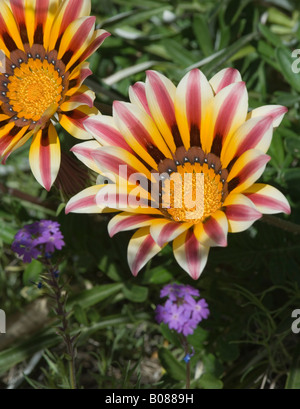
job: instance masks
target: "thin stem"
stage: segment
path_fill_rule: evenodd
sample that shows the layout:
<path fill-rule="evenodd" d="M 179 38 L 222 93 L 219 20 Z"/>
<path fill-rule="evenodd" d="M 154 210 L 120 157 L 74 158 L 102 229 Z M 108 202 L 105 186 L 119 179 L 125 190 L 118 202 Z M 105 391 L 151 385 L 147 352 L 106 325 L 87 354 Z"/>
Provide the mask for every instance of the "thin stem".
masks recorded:
<path fill-rule="evenodd" d="M 189 359 L 186 363 L 186 389 L 190 389 L 190 361 Z M 186 357 L 189 353 L 189 345 L 187 341 L 186 337 L 184 337 L 184 342 L 183 340 L 185 355 Z"/>
<path fill-rule="evenodd" d="M 75 362 L 75 346 L 74 337 L 71 338 L 70 333 L 68 327 L 68 314 L 65 307 L 66 303 L 66 296 L 62 294 L 62 288 L 59 284 L 56 272 L 57 272 L 57 267 L 53 266 L 50 260 L 45 258 L 45 265 L 47 265 L 48 269 L 49 278 L 47 282 L 49 286 L 53 293 L 56 303 L 55 313 L 61 318 L 62 324 L 58 332 L 62 337 L 66 346 L 69 362 L 69 370 L 70 384 L 72 389 L 77 389 L 76 381 Z"/>
<path fill-rule="evenodd" d="M 284 220 L 271 215 L 265 215 L 259 220 L 261 221 L 269 224 L 279 228 L 286 231 L 296 234 L 300 234 L 300 225 L 287 221 Z"/>

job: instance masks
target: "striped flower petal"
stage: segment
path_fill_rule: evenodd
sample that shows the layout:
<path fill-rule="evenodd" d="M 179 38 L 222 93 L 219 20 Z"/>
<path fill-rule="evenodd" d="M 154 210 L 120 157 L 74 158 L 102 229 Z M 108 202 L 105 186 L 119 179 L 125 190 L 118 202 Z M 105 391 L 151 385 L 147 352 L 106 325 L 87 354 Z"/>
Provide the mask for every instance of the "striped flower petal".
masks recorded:
<path fill-rule="evenodd" d="M 222 89 L 231 84 L 242 81 L 241 75 L 240 75 L 239 71 L 233 68 L 225 68 L 213 76 L 209 81 L 209 83 L 213 89 L 215 94 L 216 94 L 222 90 Z"/>
<path fill-rule="evenodd" d="M 194 230 L 194 234 L 198 241 L 203 245 L 207 247 L 219 246 L 223 247 L 227 246 L 228 222 L 227 218 L 224 212 L 220 210 L 211 215 L 205 222 L 195 225 Z"/>
<path fill-rule="evenodd" d="M 173 250 L 175 258 L 178 263 L 194 280 L 198 279 L 202 272 L 206 264 L 208 256 L 209 251 L 209 247 L 204 246 L 198 241 L 193 232 L 194 231 L 190 229 L 183 233 L 173 241 Z"/>
<path fill-rule="evenodd" d="M 176 122 L 174 100 L 175 98 L 176 88 L 172 82 L 160 73 L 153 71 L 147 71 L 146 88 L 146 96 L 151 114 L 159 130 L 171 151 L 175 151 L 176 147 L 182 146 L 179 130 Z"/>
<path fill-rule="evenodd" d="M 133 176 L 140 174 L 143 179 L 140 185 L 143 186 L 143 183 L 146 183 L 145 189 L 148 190 L 148 180 L 151 180 L 151 174 L 149 170 L 131 153 L 119 147 L 113 146 L 106 146 L 100 147 L 99 144 L 97 149 L 90 153 L 98 167 L 103 173 L 110 172 L 114 173 L 116 176 L 126 180 L 132 180 L 135 185 L 136 181 Z"/>
<path fill-rule="evenodd" d="M 118 129 L 116 124 L 114 118 L 108 116 L 102 115 L 92 116 L 88 118 L 84 121 L 84 126 L 87 131 L 102 145 L 107 146 L 118 146 L 128 151 L 128 152 L 132 152 L 131 148 L 125 140 L 123 136 Z"/>
<path fill-rule="evenodd" d="M 145 214 L 156 214 L 160 215 L 160 211 L 154 207 L 150 207 L 150 194 L 142 189 L 137 189 L 137 187 L 123 183 L 119 185 L 113 184 L 108 184 L 103 187 L 98 193 L 96 197 L 96 202 L 100 209 L 110 208 L 118 210 L 132 213 Z"/>
<path fill-rule="evenodd" d="M 129 87 L 129 96 L 131 103 L 132 103 L 144 110 L 147 114 L 151 116 L 151 113 L 149 108 L 147 99 L 146 94 L 145 84 L 141 82 L 137 82 L 132 86 Z"/>
<path fill-rule="evenodd" d="M 126 231 L 135 229 L 147 226 L 151 224 L 155 219 L 151 215 L 137 214 L 128 213 L 124 212 L 118 214 L 112 218 L 108 224 L 108 231 L 111 238 L 116 234 L 122 231 Z"/>
<path fill-rule="evenodd" d="M 98 173 L 101 173 L 101 171 L 97 165 L 92 155 L 99 147 L 100 146 L 98 142 L 94 140 L 90 140 L 92 141 L 87 141 L 76 145 L 71 148 L 71 150 L 80 161 L 84 163 L 87 167 Z"/>
<path fill-rule="evenodd" d="M 229 85 L 221 90 L 214 98 L 208 109 L 208 112 L 205 118 L 202 132 L 205 137 L 202 144 L 204 151 L 212 153 L 219 156 L 222 150 L 223 145 L 226 138 L 231 136 L 236 130 L 245 121 L 248 107 L 248 97 L 246 87 L 244 82 L 238 82 Z"/>
<path fill-rule="evenodd" d="M 190 146 L 202 146 L 201 139 L 202 131 L 201 126 L 202 118 L 205 117 L 206 112 L 206 108 L 213 98 L 213 92 L 204 74 L 199 69 L 194 69 L 187 74 L 180 82 L 176 90 L 175 105 L 176 118 L 182 140 L 187 151 Z M 202 138 L 205 138 L 204 134 Z"/>
<path fill-rule="evenodd" d="M 263 116 L 271 116 L 273 120 L 273 126 L 274 128 L 279 126 L 285 114 L 288 110 L 286 107 L 278 105 L 266 105 L 268 106 L 264 106 L 257 108 L 256 108 L 249 112 L 247 116 L 247 119 Z"/>
<path fill-rule="evenodd" d="M 72 22 L 67 28 L 62 37 L 59 49 L 58 50 L 58 58 L 62 60 L 66 66 L 67 71 L 78 59 L 86 49 L 89 45 L 91 40 L 94 33 L 95 25 L 95 17 L 82 17 Z"/>
<path fill-rule="evenodd" d="M 115 101 L 113 106 L 114 118 L 119 129 L 129 146 L 144 160 L 153 168 L 157 168 L 157 164 L 162 158 L 166 157 L 173 158 L 169 150 L 151 117 L 138 107 L 128 103 Z"/>
<path fill-rule="evenodd" d="M 181 234 L 187 230 L 192 226 L 192 223 L 181 223 L 181 224 L 163 219 L 157 219 L 151 223 L 150 229 L 150 233 L 152 237 L 155 241 L 161 247 L 168 242 L 172 241 Z"/>
<path fill-rule="evenodd" d="M 74 110 L 80 107 L 81 106 L 86 105 L 90 108 L 94 107 L 93 106 L 94 101 L 95 97 L 95 93 L 88 88 L 87 86 L 83 85 L 78 89 L 76 93 L 75 93 L 65 102 L 61 105 L 61 110 L 64 111 L 69 111 Z"/>
<path fill-rule="evenodd" d="M 104 30 L 96 30 L 91 39 L 89 45 L 79 58 L 78 63 L 82 62 L 88 58 L 98 49 L 105 39 L 111 35 L 110 33 Z"/>
<path fill-rule="evenodd" d="M 262 215 L 256 208 L 251 200 L 244 195 L 239 193 L 237 194 L 230 194 L 226 199 L 224 203 L 226 218 L 227 216 L 229 227 L 229 231 L 234 233 L 243 231 L 249 228 L 255 221 L 259 219 Z"/>
<path fill-rule="evenodd" d="M 91 10 L 91 0 L 63 0 L 60 4 L 59 10 L 56 16 L 51 29 L 49 41 L 49 50 L 56 49 L 58 50 L 62 37 L 65 32 L 70 24 L 75 20 L 81 17 L 88 16 Z"/>
<path fill-rule="evenodd" d="M 65 112 L 59 116 L 59 121 L 63 128 L 68 132 L 75 137 L 79 139 L 83 139 L 84 140 L 92 138 L 92 134 L 87 131 L 84 125 L 87 119 L 92 115 L 98 114 L 98 110 L 95 108 L 90 108 L 85 105 L 83 105 L 72 111 Z"/>
<path fill-rule="evenodd" d="M 156 244 L 149 232 L 149 227 L 143 227 L 138 230 L 132 237 L 129 243 L 128 248 L 128 263 L 131 271 L 134 276 L 136 276 L 140 270 L 144 267 L 146 263 L 158 253 L 162 248 Z"/>
<path fill-rule="evenodd" d="M 18 26 L 10 8 L 8 6 L 5 1 L 1 1 L 0 4 L 0 48 L 5 54 L 9 56 L 11 51 L 18 49 L 24 50 L 23 42 L 22 42 Z"/>
<path fill-rule="evenodd" d="M 270 185 L 257 183 L 258 184 L 254 184 L 242 193 L 249 198 L 254 204 L 258 211 L 264 214 L 274 214 L 282 212 L 290 214 L 291 210 L 288 202 L 284 195 L 278 190 Z"/>
<path fill-rule="evenodd" d="M 257 149 L 264 153 L 268 151 L 272 138 L 273 131 L 272 116 L 267 116 L 265 117 L 257 117 L 248 120 L 238 128 L 231 138 L 228 138 L 225 142 L 221 155 L 221 160 L 223 167 L 231 168 L 236 159 L 249 149 Z"/>
<path fill-rule="evenodd" d="M 45 189 L 49 191 L 57 176 L 59 170 L 61 158 L 60 143 L 55 127 L 50 123 L 49 127 L 39 131 L 34 137 L 30 147 L 29 160 L 31 169 L 33 174 L 37 180 Z"/>
<path fill-rule="evenodd" d="M 71 198 L 67 204 L 65 211 L 66 215 L 71 212 L 76 213 L 95 213 L 112 212 L 116 211 L 114 209 L 100 208 L 96 202 L 96 197 L 99 192 L 105 185 L 96 185 L 91 187 L 87 188 Z"/>
<path fill-rule="evenodd" d="M 10 129 L 7 133 L 2 136 L 1 135 L 1 129 L 0 132 L 0 158 L 4 158 L 3 159 L 2 163 L 5 163 L 6 159 L 19 143 L 21 139 L 25 139 L 23 137 L 27 131 L 28 127 L 19 128 L 15 126 L 14 125 L 13 123 L 8 124 L 10 125 L 8 129 Z M 13 125 L 13 126 L 11 129 L 11 125 Z M 25 144 L 25 140 L 24 141 Z"/>
<path fill-rule="evenodd" d="M 242 192 L 253 184 L 262 174 L 266 166 L 267 162 L 271 159 L 269 155 L 262 154 L 261 151 L 254 149 L 250 149 L 242 154 L 236 161 L 233 166 L 229 174 L 227 179 L 229 192 L 237 193 Z"/>

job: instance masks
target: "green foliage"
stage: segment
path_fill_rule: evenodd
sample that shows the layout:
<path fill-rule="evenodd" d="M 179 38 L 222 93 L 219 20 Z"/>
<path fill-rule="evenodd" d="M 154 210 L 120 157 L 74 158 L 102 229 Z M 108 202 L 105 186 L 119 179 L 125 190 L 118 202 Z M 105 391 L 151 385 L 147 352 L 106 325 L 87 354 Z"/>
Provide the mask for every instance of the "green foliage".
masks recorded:
<path fill-rule="evenodd" d="M 229 236 L 228 248 L 211 248 L 208 265 L 199 281 L 193 282 L 175 262 L 170 245 L 166 247 L 133 279 L 128 267 L 126 249 L 131 233 L 121 233 L 111 240 L 107 234 L 107 225 L 111 215 L 64 215 L 65 200 L 54 187 L 49 194 L 37 184 L 30 172 L 28 161 L 28 143 L 12 155 L 5 166 L 0 165 L 0 308 L 6 311 L 10 329 L 4 338 L 0 338 L 0 388 L 12 385 L 11 374 L 21 373 L 21 380 L 17 387 L 38 388 L 69 388 L 68 367 L 61 339 L 52 328 L 58 324 L 49 305 L 49 319 L 38 323 L 36 327 L 24 328 L 20 319 L 35 302 L 44 299 L 45 294 L 34 285 L 44 272 L 39 262 L 34 261 L 27 266 L 15 257 L 10 247 L 15 233 L 25 224 L 43 218 L 57 218 L 61 224 L 67 246 L 59 255 L 60 270 L 69 295 L 67 303 L 72 336 L 78 335 L 77 350 L 77 380 L 81 388 L 184 388 L 186 368 L 180 337 L 164 325 L 158 326 L 154 320 L 154 310 L 159 301 L 159 291 L 164 284 L 175 281 L 196 286 L 208 302 L 212 315 L 187 339 L 196 352 L 191 360 L 191 387 L 210 389 L 230 388 L 241 389 L 277 388 L 300 389 L 299 334 L 293 334 L 291 312 L 300 306 L 300 235 L 259 221 L 249 231 Z M 209 77 L 228 65 L 239 69 L 248 89 L 250 109 L 267 104 L 281 104 L 288 107 L 289 112 L 274 136 L 268 153 L 272 158 L 261 180 L 279 188 L 287 197 L 292 207 L 292 213 L 288 221 L 300 225 L 300 179 L 300 73 L 295 74 L 291 68 L 293 62 L 292 51 L 300 47 L 300 14 L 297 8 L 297 0 L 270 0 L 266 2 L 230 0 L 223 1 L 205 0 L 172 1 L 166 0 L 93 0 L 93 14 L 97 16 L 98 26 L 113 33 L 90 59 L 94 75 L 85 82 L 96 92 L 98 106 L 104 114 L 110 113 L 113 100 L 128 100 L 128 87 L 137 81 L 145 81 L 145 69 L 157 69 L 177 83 L 188 70 L 197 66 Z M 69 148 L 77 142 L 60 130 L 64 148 Z M 18 323 L 21 331 L 8 338 Z"/>

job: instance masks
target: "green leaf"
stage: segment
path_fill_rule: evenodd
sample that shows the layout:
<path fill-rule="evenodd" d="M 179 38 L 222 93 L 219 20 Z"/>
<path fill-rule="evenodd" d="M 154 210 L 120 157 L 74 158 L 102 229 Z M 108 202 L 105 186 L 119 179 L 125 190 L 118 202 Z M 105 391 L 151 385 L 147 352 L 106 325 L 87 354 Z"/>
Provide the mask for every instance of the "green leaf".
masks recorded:
<path fill-rule="evenodd" d="M 208 331 L 205 330 L 200 327 L 197 327 L 192 335 L 188 335 L 187 339 L 189 343 L 190 344 L 196 349 L 202 349 L 203 347 L 203 343 L 208 337 Z"/>
<path fill-rule="evenodd" d="M 81 293 L 74 296 L 70 298 L 67 304 L 67 310 L 71 310 L 75 304 L 80 304 L 82 308 L 87 308 L 100 302 L 109 297 L 111 297 L 120 291 L 123 286 L 122 284 L 117 283 L 115 284 L 107 284 L 100 286 L 96 286 L 89 290 L 82 291 Z"/>
<path fill-rule="evenodd" d="M 163 336 L 172 344 L 177 347 L 182 348 L 182 344 L 176 332 L 169 329 L 168 325 L 161 323 L 160 325 L 160 329 Z"/>
<path fill-rule="evenodd" d="M 178 381 L 181 381 L 186 379 L 186 370 L 185 365 L 184 365 L 178 361 L 168 349 L 164 348 L 159 348 L 158 353 L 159 358 L 164 368 L 169 376 L 174 379 Z"/>
<path fill-rule="evenodd" d="M 200 47 L 202 51 L 205 56 L 208 56 L 212 54 L 214 50 L 213 45 L 212 38 L 207 21 L 207 19 L 202 15 L 198 14 L 194 17 L 192 26 L 194 34 Z"/>
<path fill-rule="evenodd" d="M 173 39 L 166 39 L 162 41 L 163 46 L 164 46 L 166 51 L 172 59 L 173 62 L 184 68 L 194 63 L 196 60 L 192 53 L 184 48 L 181 42 L 177 41 Z"/>
<path fill-rule="evenodd" d="M 293 59 L 291 55 L 291 51 L 286 48 L 282 47 L 278 47 L 280 48 L 277 48 L 275 54 L 282 73 L 287 82 L 296 90 L 300 93 L 300 75 L 296 73 L 293 72 L 292 67 L 295 60 Z"/>
<path fill-rule="evenodd" d="M 298 347 L 297 347 L 292 361 L 291 368 L 288 375 L 285 386 L 285 389 L 300 389 L 300 348 L 298 344 Z"/>
<path fill-rule="evenodd" d="M 39 279 L 44 267 L 43 266 L 38 260 L 31 260 L 33 261 L 29 264 L 28 264 L 24 272 L 23 277 L 23 284 L 26 286 L 31 285 L 39 280 Z"/>
<path fill-rule="evenodd" d="M 133 302 L 145 302 L 148 296 L 148 288 L 129 283 L 126 283 L 123 289 L 124 296 L 128 299 Z"/>
<path fill-rule="evenodd" d="M 265 39 L 267 39 L 273 46 L 278 47 L 278 43 L 279 45 L 281 42 L 280 38 L 276 35 L 270 31 L 270 29 L 266 26 L 260 23 L 258 23 L 258 26 L 259 30 Z"/>
<path fill-rule="evenodd" d="M 199 386 L 203 388 L 204 389 L 222 389 L 223 387 L 223 382 L 219 379 L 217 378 L 213 375 L 209 373 L 204 373 L 200 378 L 198 382 L 199 382 Z"/>

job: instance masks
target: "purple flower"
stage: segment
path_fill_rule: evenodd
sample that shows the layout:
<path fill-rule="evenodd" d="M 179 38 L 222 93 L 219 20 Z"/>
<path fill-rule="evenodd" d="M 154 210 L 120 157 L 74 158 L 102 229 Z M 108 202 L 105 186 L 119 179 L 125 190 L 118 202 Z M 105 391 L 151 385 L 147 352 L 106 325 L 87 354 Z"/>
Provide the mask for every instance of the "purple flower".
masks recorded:
<path fill-rule="evenodd" d="M 185 336 L 192 334 L 200 321 L 207 318 L 209 314 L 208 305 L 204 299 L 197 300 L 193 297 L 200 297 L 200 291 L 188 285 L 172 284 L 168 284 L 161 290 L 160 297 L 168 297 L 168 299 L 164 305 L 158 305 L 156 309 L 156 320 L 160 323 L 162 322 L 168 325 L 170 329 L 174 329 L 176 332 L 181 333 Z"/>
<path fill-rule="evenodd" d="M 31 262 L 32 259 L 36 259 L 43 253 L 53 253 L 56 249 L 59 250 L 65 245 L 62 235 L 59 228 L 59 223 L 48 220 L 41 220 L 41 221 L 26 225 L 22 229 L 18 231 L 12 244 L 12 250 L 18 254 L 22 258 L 24 262 Z"/>

